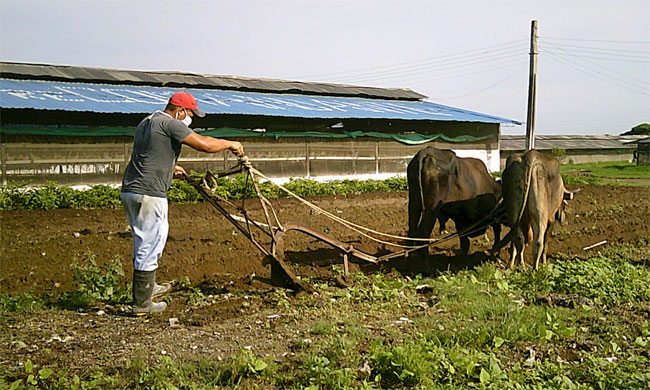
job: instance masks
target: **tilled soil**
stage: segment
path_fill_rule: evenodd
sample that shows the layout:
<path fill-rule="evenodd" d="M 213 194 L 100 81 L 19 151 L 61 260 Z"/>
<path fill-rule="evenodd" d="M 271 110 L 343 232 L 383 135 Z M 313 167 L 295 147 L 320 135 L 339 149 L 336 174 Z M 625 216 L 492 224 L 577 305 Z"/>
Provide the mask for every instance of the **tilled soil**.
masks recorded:
<path fill-rule="evenodd" d="M 158 281 L 175 280 L 175 291 L 169 295 L 170 306 L 161 316 L 137 318 L 126 315 L 128 307 L 103 306 L 84 311 L 50 310 L 6 315 L 0 319 L 0 365 L 17 372 L 20 364 L 29 358 L 41 365 L 83 369 L 98 366 L 108 372 L 119 369 L 136 355 L 166 354 L 175 357 L 220 357 L 229 355 L 241 346 L 251 345 L 258 354 L 272 353 L 276 357 L 289 352 L 290 341 L 301 337 L 310 326 L 307 319 L 289 316 L 277 317 L 277 294 L 270 282 L 269 266 L 262 263 L 263 256 L 251 243 L 208 204 L 170 205 L 170 235 L 158 272 Z M 131 274 L 130 254 L 132 241 L 123 210 L 54 210 L 1 212 L 0 295 L 30 293 L 38 296 L 76 290 L 70 264 L 92 251 L 99 265 L 119 255 L 127 275 L 125 283 Z M 584 186 L 568 207 L 566 224 L 556 227 L 548 253 L 587 256 L 584 247 L 607 239 L 607 244 L 632 243 L 650 234 L 650 189 L 643 187 Z M 408 193 L 375 193 L 344 197 L 329 196 L 310 199 L 318 206 L 356 224 L 394 235 L 406 236 Z M 289 199 L 272 200 L 281 222 L 296 222 L 347 243 L 373 256 L 399 250 L 368 239 Z M 466 268 L 489 260 L 486 252 L 492 245 L 493 237 L 490 229 L 486 236 L 473 239 L 469 257 L 458 254 L 457 239 L 430 248 L 431 256 L 424 262 L 415 264 L 399 259 L 384 263 L 381 268 L 432 274 L 439 270 Z M 293 232 L 287 236 L 285 248 L 287 262 L 299 276 L 332 279 L 331 266 L 343 263 L 339 251 L 308 236 Z M 254 220 L 265 221 L 258 201 L 248 200 L 244 205 Z M 377 272 L 379 267 L 353 260 L 352 271 Z M 201 289 L 201 305 L 188 304 L 187 295 L 193 289 Z M 508 257 L 505 249 L 500 255 L 503 262 Z M 446 228 L 454 231 L 451 221 Z"/>

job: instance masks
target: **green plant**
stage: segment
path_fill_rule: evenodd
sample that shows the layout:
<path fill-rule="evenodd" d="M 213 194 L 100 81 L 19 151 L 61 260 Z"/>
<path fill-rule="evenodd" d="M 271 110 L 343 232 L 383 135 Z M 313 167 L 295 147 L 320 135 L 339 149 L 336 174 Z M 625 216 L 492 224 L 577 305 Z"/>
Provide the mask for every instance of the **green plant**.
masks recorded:
<path fill-rule="evenodd" d="M 173 180 L 172 185 L 170 189 L 167 194 L 168 201 L 176 203 L 196 203 L 202 199 L 198 191 L 185 180 Z"/>
<path fill-rule="evenodd" d="M 244 348 L 240 348 L 239 354 L 234 357 L 232 364 L 232 371 L 235 375 L 234 376 L 244 377 L 250 375 L 257 375 L 266 370 L 270 366 L 264 360 L 256 356 L 249 350 Z"/>
<path fill-rule="evenodd" d="M 37 369 L 29 358 L 24 365 L 24 377 L 15 380 L 6 388 L 10 390 L 26 389 L 27 390 L 67 389 L 74 390 L 88 390 L 105 388 L 114 386 L 117 381 L 113 378 L 104 376 L 103 372 L 97 370 L 92 372 L 84 379 L 80 378 L 77 374 L 73 374 L 71 377 L 64 372 L 59 372 L 47 367 Z M 2 381 L 0 378 L 0 387 L 5 388 Z"/>
<path fill-rule="evenodd" d="M 188 304 L 192 305 L 193 306 L 198 305 L 203 302 L 206 298 L 202 291 L 199 287 L 189 287 L 190 292 L 188 298 Z"/>
<path fill-rule="evenodd" d="M 562 293 L 593 299 L 594 303 L 600 305 L 619 305 L 650 300 L 650 271 L 642 267 L 636 267 L 623 258 L 598 256 L 585 260 L 559 261 L 542 267 L 537 271 L 530 270 L 517 273 L 511 280 L 516 287 L 524 291 L 525 296 L 532 298 L 537 294 Z"/>
<path fill-rule="evenodd" d="M 565 149 L 557 147 L 553 147 L 551 153 L 552 151 L 552 155 L 556 158 L 559 163 L 562 163 L 565 158 L 566 158 L 567 154 Z"/>
<path fill-rule="evenodd" d="M 602 180 L 598 178 L 589 176 L 583 176 L 567 174 L 562 174 L 563 181 L 566 186 L 577 185 L 575 186 L 586 185 L 595 185 L 602 184 Z"/>
<path fill-rule="evenodd" d="M 93 185 L 87 190 L 74 192 L 72 204 L 69 205 L 70 208 L 116 208 L 121 206 L 120 195 L 120 188 L 106 185 Z"/>
<path fill-rule="evenodd" d="M 11 312 L 21 312 L 35 310 L 40 310 L 44 308 L 47 304 L 45 300 L 40 299 L 28 293 L 23 294 L 15 296 L 0 296 L 0 314 Z"/>
<path fill-rule="evenodd" d="M 626 178 L 645 179 L 650 178 L 650 171 L 644 166 L 640 166 L 627 162 L 617 161 L 619 162 L 604 162 L 577 164 L 565 164 L 560 167 L 561 173 L 568 173 L 577 171 L 586 172 L 591 176 L 602 178 Z"/>
<path fill-rule="evenodd" d="M 23 379 L 19 379 L 12 383 L 10 387 L 10 390 L 20 389 L 24 388 L 29 389 L 38 389 L 44 386 L 45 382 L 53 373 L 52 369 L 46 368 L 42 368 L 37 373 L 34 369 L 32 361 L 28 359 L 25 365 L 25 373 L 27 374 L 27 378 Z"/>
<path fill-rule="evenodd" d="M 77 285 L 77 291 L 66 298 L 75 300 L 75 295 L 79 303 L 91 304 L 97 301 L 125 303 L 130 299 L 130 292 L 128 287 L 122 287 L 121 283 L 125 275 L 120 257 L 116 256 L 110 261 L 101 266 L 96 265 L 95 254 L 91 252 L 86 252 L 82 258 L 75 258 L 71 266 L 73 273 L 73 280 Z"/>
<path fill-rule="evenodd" d="M 66 186 L 61 186 L 53 182 L 48 182 L 45 186 L 32 188 L 25 188 L 25 184 L 14 184 L 4 187 L 0 187 L 0 210 L 24 210 L 67 208 L 116 208 L 121 206 L 120 188 L 102 185 L 96 185 L 86 190 L 76 190 Z M 394 177 L 382 181 L 370 180 L 339 180 L 323 183 L 307 179 L 293 179 L 284 185 L 289 190 L 301 197 L 332 195 L 346 195 L 370 192 L 404 191 L 408 189 L 406 177 Z M 227 178 L 217 178 L 217 186 L 212 188 L 215 193 L 225 199 L 234 200 L 257 197 L 249 178 L 242 174 Z M 196 189 L 186 181 L 174 179 L 167 195 L 170 202 L 179 203 L 194 203 L 204 201 Z M 258 182 L 261 193 L 266 197 L 272 199 L 290 196 L 270 181 Z M 201 175 L 193 173 L 191 177 L 192 181 L 203 180 Z"/>

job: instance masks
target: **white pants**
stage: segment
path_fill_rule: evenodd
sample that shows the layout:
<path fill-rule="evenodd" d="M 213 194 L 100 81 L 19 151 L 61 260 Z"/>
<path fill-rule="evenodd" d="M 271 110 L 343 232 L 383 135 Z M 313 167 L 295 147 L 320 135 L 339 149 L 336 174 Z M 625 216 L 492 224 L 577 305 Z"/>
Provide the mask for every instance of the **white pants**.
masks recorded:
<path fill-rule="evenodd" d="M 152 271 L 158 269 L 158 260 L 162 255 L 166 242 L 169 228 L 168 219 L 168 199 L 131 193 L 121 193 L 121 199 L 125 209 L 134 240 L 133 247 L 133 255 L 134 269 L 141 271 Z"/>

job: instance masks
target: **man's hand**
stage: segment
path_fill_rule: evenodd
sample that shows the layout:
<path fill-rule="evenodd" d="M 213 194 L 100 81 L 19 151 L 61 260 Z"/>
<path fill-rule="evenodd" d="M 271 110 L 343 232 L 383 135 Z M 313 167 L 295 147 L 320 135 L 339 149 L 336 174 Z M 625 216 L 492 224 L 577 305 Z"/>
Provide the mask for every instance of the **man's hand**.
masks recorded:
<path fill-rule="evenodd" d="M 243 156 L 244 155 L 244 151 L 243 146 L 240 142 L 234 141 L 232 141 L 230 147 L 229 145 L 229 149 L 233 152 L 232 153 L 239 157 Z"/>
<path fill-rule="evenodd" d="M 231 152 L 239 157 L 245 154 L 242 144 L 240 142 L 214 138 L 200 135 L 193 132 L 185 138 L 182 142 L 196 150 L 209 153 L 214 153 L 229 149 Z"/>
<path fill-rule="evenodd" d="M 174 178 L 179 179 L 185 179 L 187 176 L 187 172 L 181 166 L 177 165 L 175 165 L 174 168 Z"/>

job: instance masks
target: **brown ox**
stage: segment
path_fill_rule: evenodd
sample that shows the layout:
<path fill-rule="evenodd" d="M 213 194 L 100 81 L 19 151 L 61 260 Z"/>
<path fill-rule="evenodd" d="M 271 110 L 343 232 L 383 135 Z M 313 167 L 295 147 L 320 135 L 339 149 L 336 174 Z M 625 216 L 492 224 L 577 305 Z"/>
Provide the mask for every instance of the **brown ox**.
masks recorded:
<path fill-rule="evenodd" d="M 532 238 L 532 250 L 535 270 L 539 267 L 540 260 L 545 264 L 548 240 L 553 225 L 556 220 L 563 222 L 564 218 L 563 205 L 567 203 L 564 199 L 572 199 L 573 194 L 565 189 L 563 181 L 559 171 L 559 164 L 554 157 L 541 154 L 535 150 L 531 150 L 523 155 L 514 155 L 509 157 L 502 175 L 503 187 L 503 200 L 506 208 L 507 222 L 511 229 L 502 242 L 495 246 L 493 251 L 501 248 L 512 241 L 511 249 L 510 268 L 514 267 L 517 259 L 523 267 L 524 263 L 524 248 Z M 532 237 L 530 233 L 532 228 Z"/>
<path fill-rule="evenodd" d="M 458 158 L 453 151 L 436 149 L 432 147 L 426 147 L 418 152 L 410 162 L 407 169 L 407 175 L 409 191 L 409 238 L 429 238 L 437 219 L 439 221 L 441 232 L 445 227 L 446 221 L 450 219 L 454 220 L 458 233 L 469 229 L 469 233 L 460 236 L 461 250 L 467 255 L 470 246 L 469 237 L 475 237 L 484 234 L 488 224 L 492 224 L 495 235 L 495 241 L 499 240 L 501 225 L 487 219 L 496 206 L 501 195 L 501 185 L 490 175 L 482 161 L 474 158 Z"/>

